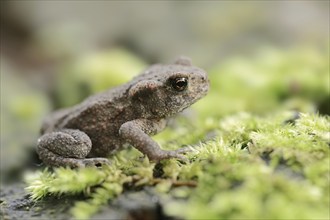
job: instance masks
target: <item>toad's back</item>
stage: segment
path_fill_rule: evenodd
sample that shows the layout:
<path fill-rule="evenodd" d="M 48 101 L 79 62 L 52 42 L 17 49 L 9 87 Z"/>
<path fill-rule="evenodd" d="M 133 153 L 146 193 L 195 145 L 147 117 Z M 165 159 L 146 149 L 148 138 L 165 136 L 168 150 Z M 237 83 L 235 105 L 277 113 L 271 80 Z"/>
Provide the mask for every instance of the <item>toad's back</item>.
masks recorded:
<path fill-rule="evenodd" d="M 112 89 L 104 93 L 98 94 L 90 97 L 83 102 L 77 105 L 70 108 L 61 109 L 48 116 L 44 121 L 42 127 L 41 132 L 42 134 L 51 132 L 66 128 L 71 129 L 78 129 L 85 132 L 90 133 L 89 131 L 98 130 L 102 128 L 110 128 L 123 123 L 127 120 L 132 120 L 132 115 L 127 111 L 130 111 L 129 104 L 124 98 L 116 93 L 116 89 Z M 113 94 L 117 94 L 116 96 Z"/>

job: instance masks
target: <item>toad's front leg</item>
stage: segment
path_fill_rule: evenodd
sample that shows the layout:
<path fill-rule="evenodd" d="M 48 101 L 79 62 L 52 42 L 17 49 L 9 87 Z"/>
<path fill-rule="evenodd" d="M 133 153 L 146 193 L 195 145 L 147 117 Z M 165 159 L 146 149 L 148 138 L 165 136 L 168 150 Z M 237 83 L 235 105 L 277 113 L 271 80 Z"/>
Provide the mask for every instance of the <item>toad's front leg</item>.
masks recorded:
<path fill-rule="evenodd" d="M 164 159 L 174 158 L 178 158 L 182 160 L 187 160 L 182 154 L 190 150 L 187 148 L 182 148 L 177 150 L 169 151 L 162 150 L 157 143 L 148 136 L 149 134 L 152 135 L 157 133 L 164 129 L 166 125 L 166 119 L 159 120 L 137 119 L 125 123 L 120 127 L 119 132 L 120 136 L 130 144 L 146 155 L 147 155 L 150 160 L 157 161 Z"/>

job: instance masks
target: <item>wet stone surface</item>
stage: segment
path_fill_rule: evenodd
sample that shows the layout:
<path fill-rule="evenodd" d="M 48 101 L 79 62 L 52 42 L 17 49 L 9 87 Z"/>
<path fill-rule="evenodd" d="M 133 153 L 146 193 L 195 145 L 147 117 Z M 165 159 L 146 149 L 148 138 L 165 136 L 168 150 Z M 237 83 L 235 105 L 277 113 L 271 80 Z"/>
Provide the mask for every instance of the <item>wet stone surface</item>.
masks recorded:
<path fill-rule="evenodd" d="M 72 217 L 70 210 L 76 201 L 84 200 L 84 196 L 66 197 L 65 196 L 59 197 L 49 197 L 37 202 L 31 201 L 28 194 L 24 190 L 25 185 L 22 182 L 10 185 L 2 185 L 0 193 L 0 219 L 9 220 L 29 219 L 33 220 L 42 219 L 71 219 Z M 153 193 L 148 190 L 144 191 L 136 192 L 128 192 L 123 194 L 113 201 L 109 202 L 109 206 L 104 206 L 102 210 L 95 215 L 90 218 L 92 219 L 128 219 L 132 220 L 139 219 L 149 220 L 156 219 L 173 219 L 164 215 L 160 201 Z"/>

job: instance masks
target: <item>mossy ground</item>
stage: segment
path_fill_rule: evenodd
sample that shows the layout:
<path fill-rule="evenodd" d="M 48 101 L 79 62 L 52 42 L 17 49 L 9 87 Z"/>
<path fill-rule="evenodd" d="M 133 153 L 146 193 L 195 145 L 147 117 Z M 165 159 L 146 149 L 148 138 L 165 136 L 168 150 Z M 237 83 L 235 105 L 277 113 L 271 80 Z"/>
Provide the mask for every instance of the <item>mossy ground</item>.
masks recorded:
<path fill-rule="evenodd" d="M 28 174 L 26 180 L 28 185 L 26 189 L 34 200 L 39 200 L 47 196 L 76 195 L 85 195 L 85 199 L 75 203 L 71 210 L 72 215 L 78 219 L 91 217 L 110 201 L 128 190 L 142 190 L 146 187 L 152 188 L 160 199 L 166 215 L 189 219 L 329 219 L 330 193 L 329 187 L 330 171 L 329 149 L 330 141 L 330 118 L 324 114 L 320 115 L 315 111 L 321 111 L 319 107 L 329 96 L 327 57 L 316 52 L 296 51 L 284 53 L 277 51 L 268 51 L 261 56 L 253 59 L 234 59 L 222 64 L 221 72 L 217 67 L 210 71 L 212 88 L 210 94 L 195 107 L 196 116 L 189 114 L 179 118 L 172 126 L 154 138 L 165 149 L 176 149 L 188 144 L 191 148 L 191 152 L 187 154 L 188 161 L 167 160 L 157 164 L 151 162 L 139 152 L 133 148 L 126 149 L 109 158 L 112 163 L 110 167 L 77 169 L 61 168 L 40 171 Z M 324 113 L 329 114 L 327 107 Z M 296 74 L 301 71 L 305 74 Z"/>

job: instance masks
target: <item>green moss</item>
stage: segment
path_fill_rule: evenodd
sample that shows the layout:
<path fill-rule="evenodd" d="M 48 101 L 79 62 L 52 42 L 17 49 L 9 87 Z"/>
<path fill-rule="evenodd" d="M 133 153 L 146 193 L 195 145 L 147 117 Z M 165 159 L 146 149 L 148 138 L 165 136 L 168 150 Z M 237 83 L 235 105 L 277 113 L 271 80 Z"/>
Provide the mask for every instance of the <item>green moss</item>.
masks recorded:
<path fill-rule="evenodd" d="M 276 120 L 276 115 L 272 114 L 272 117 L 263 118 L 252 116 L 245 123 L 241 115 L 225 118 L 223 123 L 231 121 L 231 125 L 225 133 L 231 135 L 229 139 L 209 142 L 200 149 L 198 160 L 194 162 L 202 172 L 197 172 L 198 186 L 191 193 L 186 201 L 174 201 L 166 206 L 168 213 L 190 219 L 232 218 L 287 219 L 327 219 L 329 215 L 329 189 L 328 185 L 330 168 L 329 167 L 329 143 L 327 138 L 319 138 L 313 133 L 329 132 L 330 121 L 328 117 L 323 117 L 315 115 L 303 115 L 297 120 L 296 125 L 284 125 Z M 248 147 L 250 154 L 234 147 L 235 137 L 241 139 L 240 134 L 250 138 Z M 314 127 L 309 127 L 310 133 L 301 133 L 305 128 L 299 125 L 306 123 L 319 124 Z M 243 128 L 238 133 L 235 129 L 235 124 Z M 209 160 L 202 160 L 204 155 Z"/>
<path fill-rule="evenodd" d="M 216 75 L 217 67 L 211 75 L 212 89 L 210 95 L 193 108 L 200 114 L 198 118 L 187 115 L 178 119 L 175 124 L 154 138 L 165 149 L 176 149 L 184 145 L 190 146 L 191 150 L 187 155 L 188 161 L 182 162 L 172 159 L 163 161 L 159 164 L 152 163 L 138 151 L 132 148 L 121 151 L 109 159 L 112 163 L 111 167 L 77 169 L 57 168 L 52 172 L 48 170 L 27 175 L 27 190 L 35 201 L 48 196 L 55 196 L 81 194 L 86 198 L 77 202 L 71 210 L 74 218 L 88 218 L 109 202 L 127 190 L 142 190 L 147 186 L 153 188 L 162 202 L 166 215 L 188 219 L 329 219 L 329 197 L 330 161 L 329 157 L 330 133 L 330 116 L 313 113 L 312 109 L 316 109 L 318 101 L 329 96 L 329 86 L 323 83 L 326 78 L 324 64 L 325 58 L 318 53 L 301 54 L 297 51 L 286 53 L 271 50 L 254 60 L 240 60 L 234 59 L 223 65 L 222 75 Z M 287 77 L 291 83 L 291 78 L 297 79 L 302 87 L 298 90 L 293 91 L 283 83 Z M 322 79 L 310 78 L 309 74 L 296 78 L 299 71 L 306 71 L 314 75 L 319 73 Z M 293 107 L 305 113 L 288 110 Z"/>
<path fill-rule="evenodd" d="M 161 198 L 171 198 L 164 206 L 167 214 L 190 219 L 231 218 L 300 218 L 311 219 L 328 217 L 329 195 L 328 181 L 329 177 L 329 140 L 326 135 L 330 121 L 329 117 L 306 114 L 301 114 L 294 124 L 283 124 L 283 120 L 289 113 L 285 112 L 262 117 L 252 115 L 247 113 L 229 116 L 217 122 L 218 126 L 212 128 L 220 135 L 214 139 L 192 146 L 192 152 L 188 154 L 189 162 L 183 164 L 173 159 L 165 161 L 156 169 L 161 169 L 161 176 L 155 177 L 156 168 L 154 163 L 150 163 L 147 158 L 140 159 L 141 155 L 138 151 L 131 149 L 122 151 L 112 158 L 112 166 L 100 169 L 92 168 L 73 170 L 66 168 L 57 168 L 54 172 L 46 171 L 36 173 L 27 179 L 28 185 L 27 189 L 31 194 L 32 198 L 36 200 L 48 195 L 69 195 L 82 193 L 89 199 L 77 202 L 72 209 L 73 215 L 77 218 L 86 218 L 98 211 L 107 202 L 121 194 L 127 184 L 131 188 L 141 189 L 141 186 L 151 186 L 155 188 Z M 174 143 L 170 141 L 167 145 L 171 147 Z M 175 144 L 188 140 L 184 138 Z M 313 127 L 305 126 L 313 123 Z M 184 136 L 189 134 L 188 128 Z M 173 128 L 170 132 L 176 133 Z"/>

